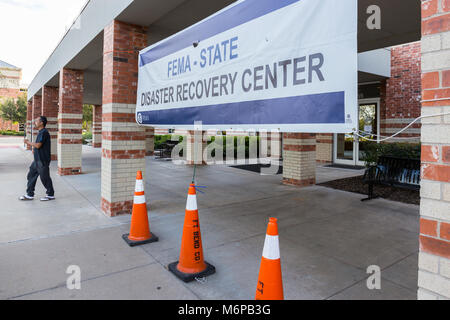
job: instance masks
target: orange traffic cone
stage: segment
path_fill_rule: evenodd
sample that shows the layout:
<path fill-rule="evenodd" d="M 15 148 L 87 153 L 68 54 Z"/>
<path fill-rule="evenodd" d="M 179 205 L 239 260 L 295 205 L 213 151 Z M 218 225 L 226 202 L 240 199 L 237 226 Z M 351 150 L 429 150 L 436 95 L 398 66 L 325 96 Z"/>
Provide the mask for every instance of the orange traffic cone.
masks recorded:
<path fill-rule="evenodd" d="M 284 300 L 283 292 L 282 277 L 279 246 L 278 233 L 277 218 L 270 218 L 269 221 L 264 246 L 260 268 L 256 292 L 255 300 Z"/>
<path fill-rule="evenodd" d="M 185 282 L 193 281 L 196 278 L 208 276 L 215 273 L 215 267 L 204 261 L 200 228 L 196 196 L 195 184 L 190 184 L 185 213 L 185 217 L 179 261 L 169 264 L 168 269 L 179 278 Z"/>
<path fill-rule="evenodd" d="M 153 242 L 158 241 L 158 237 L 154 234 L 150 233 L 147 210 L 146 202 L 144 192 L 144 183 L 142 179 L 142 172 L 138 171 L 137 173 L 134 199 L 133 203 L 130 233 L 122 236 L 129 246 L 135 246 Z"/>

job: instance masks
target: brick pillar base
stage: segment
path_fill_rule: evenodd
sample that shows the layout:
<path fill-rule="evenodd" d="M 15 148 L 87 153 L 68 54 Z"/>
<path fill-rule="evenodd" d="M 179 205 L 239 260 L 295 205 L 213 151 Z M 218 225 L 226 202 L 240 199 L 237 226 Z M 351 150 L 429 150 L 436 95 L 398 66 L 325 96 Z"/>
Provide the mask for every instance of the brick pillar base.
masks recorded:
<path fill-rule="evenodd" d="M 102 106 L 100 105 L 95 105 L 93 111 L 93 116 L 92 137 L 92 147 L 95 148 L 101 148 L 102 144 Z"/>
<path fill-rule="evenodd" d="M 146 156 L 153 156 L 154 154 L 154 139 L 155 129 L 153 128 L 146 128 Z"/>
<path fill-rule="evenodd" d="M 317 162 L 322 163 L 332 163 L 333 161 L 333 134 L 322 133 L 316 135 L 316 158 Z"/>
<path fill-rule="evenodd" d="M 303 133 L 283 133 L 283 184 L 303 187 L 307 186 L 314 185 L 316 181 L 316 139 L 315 134 Z"/>
<path fill-rule="evenodd" d="M 60 73 L 59 106 L 58 123 L 58 173 L 61 175 L 73 175 L 81 173 L 82 136 L 82 122 L 83 100 L 83 72 L 78 70 L 62 69 Z"/>
<path fill-rule="evenodd" d="M 114 216 L 125 213 L 130 214 L 131 212 L 136 179 L 136 174 L 138 170 L 145 172 L 145 129 L 138 126 L 135 122 L 135 105 L 114 103 L 114 104 L 103 104 L 103 119 L 102 154 L 101 175 L 102 187 L 101 191 L 102 199 L 102 208 L 105 213 L 110 216 Z M 121 122 L 114 122 L 120 116 Z M 129 110 L 128 115 L 123 112 L 127 109 Z"/>
<path fill-rule="evenodd" d="M 81 167 L 63 168 L 58 167 L 58 171 L 57 169 L 58 174 L 62 176 L 73 175 L 77 175 L 82 173 L 81 171 Z"/>
<path fill-rule="evenodd" d="M 275 159 L 280 159 L 282 153 L 282 149 L 281 132 L 276 131 L 272 132 L 268 131 L 268 132 L 259 132 L 260 142 L 260 156 L 261 158 L 265 157 L 269 157 Z"/>
<path fill-rule="evenodd" d="M 103 212 L 112 217 L 115 216 L 122 214 L 130 214 L 132 209 L 133 204 L 132 200 L 117 202 L 112 203 L 103 198 L 101 200 L 101 208 Z"/>
<path fill-rule="evenodd" d="M 186 136 L 185 153 L 186 165 L 203 165 L 207 164 L 204 154 L 207 147 L 207 142 L 204 138 L 206 134 L 206 131 L 188 131 Z"/>

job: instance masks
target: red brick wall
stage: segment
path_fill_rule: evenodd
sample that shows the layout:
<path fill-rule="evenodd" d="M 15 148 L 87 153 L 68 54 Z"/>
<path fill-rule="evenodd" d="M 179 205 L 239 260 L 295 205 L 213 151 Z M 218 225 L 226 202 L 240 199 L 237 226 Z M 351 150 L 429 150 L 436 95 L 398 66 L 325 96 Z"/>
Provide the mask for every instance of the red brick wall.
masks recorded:
<path fill-rule="evenodd" d="M 102 143 L 101 138 L 102 140 L 102 105 L 94 105 L 93 110 L 93 114 L 92 135 L 92 139 L 93 137 L 92 146 L 95 148 L 101 148 Z"/>
<path fill-rule="evenodd" d="M 42 110 L 42 96 L 34 95 L 32 99 L 32 120 L 34 120 L 38 117 L 41 116 Z"/>
<path fill-rule="evenodd" d="M 154 141 L 155 129 L 153 128 L 147 128 L 145 129 L 146 135 L 146 156 L 153 156 L 154 154 Z"/>
<path fill-rule="evenodd" d="M 391 53 L 391 78 L 387 79 L 384 88 L 382 85 L 380 117 L 381 119 L 380 127 L 382 135 L 389 136 L 403 128 L 413 120 L 421 115 L 421 46 L 420 42 L 415 42 L 407 44 L 393 47 Z M 420 137 L 420 123 L 416 123 L 403 134 L 398 137 Z"/>
<path fill-rule="evenodd" d="M 82 136 L 82 124 L 84 81 L 84 76 L 83 71 L 67 69 L 63 68 L 60 72 L 58 126 L 58 173 L 61 175 L 69 175 L 81 173 L 81 158 Z"/>
<path fill-rule="evenodd" d="M 37 117 L 41 116 L 42 108 L 42 96 L 34 95 L 32 99 L 32 123 L 33 121 L 31 136 L 31 140 L 34 141 L 35 141 L 36 138 L 38 133 L 34 125 L 34 121 Z"/>
<path fill-rule="evenodd" d="M 146 47 L 147 43 L 146 28 L 125 23 L 115 20 L 105 28 L 104 33 L 103 86 L 103 105 L 114 102 L 128 104 L 135 103 L 137 94 L 138 64 L 138 51 Z"/>
<path fill-rule="evenodd" d="M 58 106 L 59 100 L 59 91 L 57 87 L 53 87 L 45 86 L 42 89 L 42 115 L 46 116 L 48 118 L 56 118 L 58 117 L 59 105 Z"/>
<path fill-rule="evenodd" d="M 77 70 L 65 69 L 60 70 L 59 101 L 59 112 L 62 113 L 78 114 L 82 114 L 83 100 L 83 84 L 84 80 L 83 71 Z"/>
<path fill-rule="evenodd" d="M 57 160 L 57 143 L 58 123 L 59 99 L 59 93 L 57 87 L 44 86 L 42 89 L 42 115 L 47 117 L 47 130 L 49 131 L 51 138 L 51 156 L 52 160 Z"/>
<path fill-rule="evenodd" d="M 4 88 L 0 88 L 0 99 L 5 98 L 17 98 L 21 93 L 19 89 Z"/>
<path fill-rule="evenodd" d="M 29 140 L 31 140 L 31 136 L 32 118 L 32 99 L 28 101 L 27 102 L 27 113 L 26 132 L 26 138 Z M 29 150 L 31 150 L 31 146 L 27 145 L 26 149 Z"/>

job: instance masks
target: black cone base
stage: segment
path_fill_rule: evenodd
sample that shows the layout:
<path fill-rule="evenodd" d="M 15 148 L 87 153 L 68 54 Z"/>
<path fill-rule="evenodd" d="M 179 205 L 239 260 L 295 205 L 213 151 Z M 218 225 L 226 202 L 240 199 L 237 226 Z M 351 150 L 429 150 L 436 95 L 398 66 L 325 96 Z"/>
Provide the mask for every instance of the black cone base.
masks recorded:
<path fill-rule="evenodd" d="M 128 238 L 129 234 L 124 234 L 122 237 L 129 246 L 132 247 L 149 243 L 155 242 L 159 240 L 157 236 L 155 234 L 151 233 L 151 237 L 149 239 L 141 241 L 133 241 Z"/>
<path fill-rule="evenodd" d="M 207 266 L 205 270 L 201 272 L 192 274 L 180 272 L 177 268 L 177 266 L 179 262 L 178 261 L 168 265 L 168 269 L 173 273 L 180 279 L 185 282 L 190 282 L 198 278 L 205 277 L 214 274 L 216 270 L 214 266 L 205 261 L 206 266 Z"/>

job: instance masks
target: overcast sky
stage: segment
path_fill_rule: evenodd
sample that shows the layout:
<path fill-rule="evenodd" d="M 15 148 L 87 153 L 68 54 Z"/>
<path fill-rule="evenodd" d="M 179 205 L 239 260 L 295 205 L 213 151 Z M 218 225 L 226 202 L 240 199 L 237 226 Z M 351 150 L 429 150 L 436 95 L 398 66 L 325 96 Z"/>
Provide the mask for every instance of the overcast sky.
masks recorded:
<path fill-rule="evenodd" d="M 43 64 L 56 47 L 65 32 L 71 25 L 80 12 L 87 0 L 0 0 L 0 59 L 15 66 L 22 68 L 23 76 L 22 82 L 28 86 Z"/>

